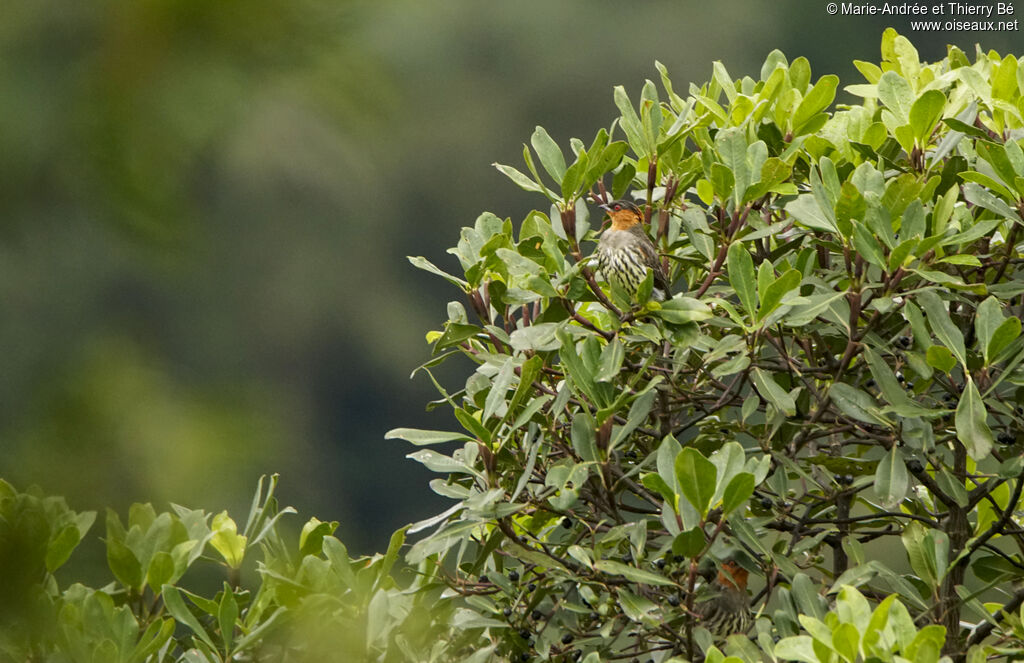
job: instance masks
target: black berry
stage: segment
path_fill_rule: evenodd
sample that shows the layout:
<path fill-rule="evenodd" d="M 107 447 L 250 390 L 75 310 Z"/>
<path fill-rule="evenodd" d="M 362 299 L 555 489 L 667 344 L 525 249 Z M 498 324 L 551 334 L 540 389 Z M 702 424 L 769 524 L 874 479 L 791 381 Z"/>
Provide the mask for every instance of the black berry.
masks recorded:
<path fill-rule="evenodd" d="M 655 566 L 659 569 L 663 569 L 666 565 L 666 561 L 664 558 L 660 558 L 655 561 Z"/>
<path fill-rule="evenodd" d="M 568 517 L 566 517 L 562 519 L 561 524 L 562 527 L 568 529 L 572 527 L 572 520 Z"/>
<path fill-rule="evenodd" d="M 481 575 L 479 578 L 479 582 L 482 583 L 487 583 L 489 582 L 489 578 L 485 575 Z"/>
<path fill-rule="evenodd" d="M 919 474 L 924 470 L 923 465 L 918 459 L 913 459 L 907 462 L 907 466 L 909 470 L 912 474 Z"/>
<path fill-rule="evenodd" d="M 512 613 L 512 612 L 511 608 L 507 607 L 505 607 L 502 611 L 502 612 L 505 617 L 509 617 Z"/>
<path fill-rule="evenodd" d="M 532 592 L 536 590 L 537 587 L 535 583 L 529 583 L 528 586 L 528 591 Z"/>
<path fill-rule="evenodd" d="M 900 371 L 897 371 L 895 374 L 896 380 L 902 383 L 905 382 L 905 378 L 904 374 Z"/>
<path fill-rule="evenodd" d="M 765 509 L 770 509 L 772 506 L 772 500 L 768 497 L 762 497 L 760 501 L 761 507 Z"/>
<path fill-rule="evenodd" d="M 905 349 L 911 346 L 911 338 L 907 336 L 901 336 L 897 341 L 900 346 Z"/>
<path fill-rule="evenodd" d="M 667 600 L 670 605 L 674 607 L 678 606 L 680 604 L 680 600 L 678 596 L 673 594 L 669 596 Z"/>
<path fill-rule="evenodd" d="M 573 640 L 574 638 L 572 634 L 568 633 L 565 633 L 561 638 L 561 640 L 562 644 L 566 645 L 570 644 Z"/>
<path fill-rule="evenodd" d="M 530 633 L 528 629 L 523 628 L 518 631 L 519 636 L 524 639 L 529 639 L 530 635 Z"/>
<path fill-rule="evenodd" d="M 533 610 L 531 614 L 531 618 L 536 621 L 541 619 L 543 615 L 540 610 Z"/>
<path fill-rule="evenodd" d="M 519 571 L 513 570 L 508 573 L 508 579 L 512 582 L 516 582 L 519 580 L 520 576 L 518 572 Z"/>
<path fill-rule="evenodd" d="M 1007 432 L 1003 432 L 998 435 L 997 441 L 1001 444 L 1005 445 L 1009 445 L 1014 444 L 1016 440 L 1014 435 Z"/>

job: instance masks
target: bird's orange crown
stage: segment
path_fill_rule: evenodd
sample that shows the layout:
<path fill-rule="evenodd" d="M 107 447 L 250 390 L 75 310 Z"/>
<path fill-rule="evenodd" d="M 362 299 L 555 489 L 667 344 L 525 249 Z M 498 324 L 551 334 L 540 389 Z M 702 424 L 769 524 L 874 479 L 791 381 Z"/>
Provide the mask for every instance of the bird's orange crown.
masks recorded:
<path fill-rule="evenodd" d="M 723 562 L 717 578 L 719 584 L 728 587 L 733 587 L 738 589 L 745 590 L 747 585 L 749 572 L 733 560 Z"/>
<path fill-rule="evenodd" d="M 630 201 L 622 200 L 616 200 L 599 206 L 606 210 L 612 221 L 611 228 L 618 231 L 627 230 L 642 221 L 642 214 L 637 206 Z"/>

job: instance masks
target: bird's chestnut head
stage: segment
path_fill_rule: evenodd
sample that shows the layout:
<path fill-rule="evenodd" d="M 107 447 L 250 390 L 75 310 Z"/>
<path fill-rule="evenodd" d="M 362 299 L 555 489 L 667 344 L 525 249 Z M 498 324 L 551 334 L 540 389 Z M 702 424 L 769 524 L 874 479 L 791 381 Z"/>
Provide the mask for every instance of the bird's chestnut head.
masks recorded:
<path fill-rule="evenodd" d="M 738 589 L 746 590 L 749 572 L 733 559 L 729 559 L 722 563 L 717 579 L 718 583 L 726 587 L 734 587 Z"/>
<path fill-rule="evenodd" d="M 633 203 L 627 200 L 615 200 L 599 206 L 605 210 L 612 221 L 612 228 L 616 230 L 627 230 L 633 226 L 642 222 L 643 216 L 639 208 Z"/>

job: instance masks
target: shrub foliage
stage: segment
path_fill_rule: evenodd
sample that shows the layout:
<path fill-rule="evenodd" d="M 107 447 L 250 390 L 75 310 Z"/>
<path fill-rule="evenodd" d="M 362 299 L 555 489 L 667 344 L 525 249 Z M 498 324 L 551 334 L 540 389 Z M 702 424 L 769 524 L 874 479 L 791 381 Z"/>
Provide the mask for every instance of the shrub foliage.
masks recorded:
<path fill-rule="evenodd" d="M 0 540 L 19 581 L 9 585 L 0 645 L 11 660 L 69 661 L 398 660 L 431 661 L 623 660 L 972 661 L 1023 652 L 1024 532 L 1021 528 L 1024 281 L 1019 238 L 1024 215 L 1024 69 L 1016 57 L 978 50 L 973 59 L 954 46 L 941 62 L 922 63 L 911 42 L 889 30 L 883 35 L 881 64 L 855 63 L 867 82 L 843 88 L 856 103 L 833 105 L 840 81 L 833 75 L 814 79 L 807 60 L 770 53 L 758 78 L 734 79 L 716 62 L 711 81 L 680 95 L 660 65 L 661 88 L 647 80 L 636 104 L 620 86 L 614 92 L 620 115 L 588 144 L 573 138 L 567 153 L 540 127 L 524 149 L 525 170 L 496 166 L 543 204 L 518 224 L 485 212 L 451 250 L 462 270 L 452 275 L 419 256 L 412 263 L 449 281 L 464 296 L 449 304 L 444 327 L 427 335 L 435 354 L 423 367 L 463 430 L 447 432 L 397 428 L 388 434 L 421 447 L 409 456 L 439 475 L 430 488 L 454 502 L 446 512 L 396 533 L 387 554 L 352 560 L 333 534 L 336 524 L 310 519 L 296 541 L 281 532 L 273 482 L 259 490 L 242 533 L 228 515 L 136 505 L 125 523 L 107 513 L 105 544 L 114 582 L 100 589 L 59 584 L 54 574 L 92 525 L 93 515 L 72 513 L 60 500 L 0 489 Z M 608 285 L 589 258 L 602 226 L 595 203 L 629 197 L 641 204 L 675 294 L 653 302 L 650 277 L 635 296 Z M 749 568 L 755 625 L 749 634 L 716 639 L 695 615 L 707 585 L 703 568 L 737 557 Z M 193 566 L 211 559 L 224 566 L 228 582 L 206 594 L 184 581 Z M 434 378 L 433 367 L 461 356 L 476 369 L 452 390 Z M 407 533 L 419 536 L 404 555 L 412 582 L 391 579 Z"/>

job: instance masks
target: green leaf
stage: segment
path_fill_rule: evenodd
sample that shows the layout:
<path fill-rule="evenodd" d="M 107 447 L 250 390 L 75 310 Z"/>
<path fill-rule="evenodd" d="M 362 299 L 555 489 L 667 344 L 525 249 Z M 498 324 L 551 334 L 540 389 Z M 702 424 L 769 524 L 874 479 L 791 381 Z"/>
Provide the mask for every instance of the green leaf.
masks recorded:
<path fill-rule="evenodd" d="M 166 583 L 172 582 L 174 578 L 176 569 L 174 559 L 171 554 L 165 551 L 157 551 L 153 556 L 148 567 L 146 577 L 146 583 L 155 594 L 159 594 L 161 587 Z"/>
<path fill-rule="evenodd" d="M 588 413 L 578 413 L 573 419 L 571 429 L 571 439 L 573 448 L 577 455 L 584 461 L 593 462 L 601 460 L 596 445 L 596 435 L 593 421 Z"/>
<path fill-rule="evenodd" d="M 987 423 L 987 412 L 977 387 L 969 375 L 955 415 L 955 425 L 958 438 L 973 459 L 980 460 L 988 456 L 993 445 L 993 440 L 990 428 Z"/>
<path fill-rule="evenodd" d="M 700 526 L 696 526 L 679 534 L 673 539 L 672 548 L 672 553 L 690 558 L 697 556 L 704 548 L 706 544 L 706 536 L 704 531 Z"/>
<path fill-rule="evenodd" d="M 48 572 L 52 573 L 66 562 L 81 540 L 81 535 L 76 524 L 69 524 L 62 528 L 58 534 L 48 544 L 45 557 L 45 564 Z"/>
<path fill-rule="evenodd" d="M 853 221 L 863 219 L 867 204 L 862 194 L 852 182 L 844 181 L 840 189 L 840 194 L 835 207 L 837 225 L 840 232 L 846 238 L 851 237 L 853 232 Z"/>
<path fill-rule="evenodd" d="M 820 663 L 821 659 L 818 657 L 814 647 L 814 641 L 810 636 L 804 635 L 792 636 L 781 639 L 775 646 L 774 651 L 774 656 L 778 659 L 790 661 L 798 661 L 804 663 Z"/>
<path fill-rule="evenodd" d="M 741 506 L 750 498 L 753 493 L 755 486 L 755 479 L 752 474 L 745 472 L 741 472 L 733 477 L 729 482 L 724 491 L 722 504 L 723 512 L 727 515 Z"/>
<path fill-rule="evenodd" d="M 675 509 L 677 496 L 672 489 L 660 475 L 655 473 L 650 473 L 642 476 L 641 482 L 646 488 L 659 494 L 670 508 Z"/>
<path fill-rule="evenodd" d="M 867 229 L 863 224 L 859 223 L 854 224 L 853 240 L 854 246 L 860 256 L 870 263 L 884 270 L 887 266 L 881 247 L 873 235 Z"/>
<path fill-rule="evenodd" d="M 717 477 L 717 470 L 714 464 L 693 447 L 685 447 L 676 458 L 674 465 L 676 477 L 680 491 L 691 505 L 705 518 L 710 506 L 710 502 L 715 492 Z"/>
<path fill-rule="evenodd" d="M 949 348 L 962 365 L 966 365 L 966 352 L 962 333 L 954 324 L 950 318 L 945 302 L 932 290 L 923 290 L 917 296 L 919 302 L 927 314 L 929 324 L 938 339 Z"/>
<path fill-rule="evenodd" d="M 235 625 L 239 614 L 239 606 L 229 585 L 224 582 L 223 592 L 218 612 L 218 622 L 224 646 L 225 655 L 229 655 L 232 649 Z"/>
<path fill-rule="evenodd" d="M 799 136 L 808 132 L 819 113 L 827 108 L 834 100 L 839 79 L 836 75 L 827 75 L 820 78 L 811 90 L 806 93 L 794 112 L 792 122 L 794 136 Z"/>
<path fill-rule="evenodd" d="M 595 376 L 595 380 L 599 382 L 608 382 L 614 379 L 618 374 L 621 368 L 624 357 L 624 348 L 617 336 L 606 345 L 602 351 L 599 368 Z"/>
<path fill-rule="evenodd" d="M 1007 347 L 1020 336 L 1022 326 L 1021 319 L 1016 317 L 1009 317 L 1002 322 L 995 330 L 992 335 L 986 350 L 985 356 L 987 365 L 993 360 Z"/>
<path fill-rule="evenodd" d="M 986 359 L 986 364 L 989 357 L 988 346 L 997 327 L 1003 322 L 1004 318 L 998 298 L 991 296 L 980 303 L 976 310 L 974 324 L 978 345 Z"/>
<path fill-rule="evenodd" d="M 796 405 L 792 396 L 780 387 L 771 375 L 764 372 L 758 368 L 754 368 L 751 373 L 751 377 L 758 392 L 765 400 L 773 404 L 777 410 L 790 417 L 795 416 L 796 412 Z"/>
<path fill-rule="evenodd" d="M 939 121 L 946 104 L 946 97 L 942 92 L 933 89 L 925 92 L 915 100 L 909 112 L 909 121 L 919 145 L 923 147 L 927 145 L 932 132 Z"/>
<path fill-rule="evenodd" d="M 851 662 L 856 661 L 859 648 L 859 641 L 860 637 L 856 625 L 849 623 L 841 623 L 833 630 L 831 643 L 834 650 L 845 660 Z"/>
<path fill-rule="evenodd" d="M 211 526 L 213 533 L 210 543 L 221 555 L 229 567 L 235 569 L 240 567 L 245 553 L 247 538 L 243 535 L 238 535 L 236 524 L 228 515 L 225 510 L 214 516 Z"/>
<path fill-rule="evenodd" d="M 539 158 L 543 167 L 555 182 L 561 182 L 566 172 L 566 164 L 563 153 L 556 143 L 542 126 L 537 126 L 531 138 L 531 143 Z"/>
<path fill-rule="evenodd" d="M 417 446 L 433 445 L 456 440 L 460 440 L 464 441 L 473 439 L 464 434 L 456 432 L 437 431 L 407 428 L 395 428 L 385 433 L 384 439 L 400 439 L 405 440 Z"/>
<path fill-rule="evenodd" d="M 177 587 L 165 584 L 162 589 L 163 601 L 169 613 L 180 623 L 185 625 L 203 642 L 212 648 L 216 648 L 209 635 L 185 604 Z"/>
<path fill-rule="evenodd" d="M 645 421 L 653 406 L 657 393 L 654 388 L 661 380 L 660 376 L 653 379 L 636 397 L 632 403 L 624 425 L 617 429 L 608 448 L 615 449 L 639 426 Z"/>
<path fill-rule="evenodd" d="M 794 269 L 790 269 L 772 282 L 765 290 L 760 309 L 758 313 L 758 320 L 764 320 L 772 312 L 776 309 L 785 295 L 800 285 L 802 279 L 802 275 L 799 270 Z"/>
<path fill-rule="evenodd" d="M 661 308 L 653 311 L 652 314 L 674 324 L 682 324 L 710 319 L 713 315 L 711 308 L 704 303 L 694 298 L 681 295 L 677 295 L 671 299 L 661 303 Z"/>
<path fill-rule="evenodd" d="M 878 81 L 878 98 L 897 118 L 901 124 L 907 124 L 913 103 L 913 91 L 908 81 L 893 71 L 886 71 Z"/>
<path fill-rule="evenodd" d="M 623 610 L 623 613 L 632 621 L 644 623 L 656 623 L 652 615 L 658 607 L 651 601 L 643 597 L 637 595 L 624 588 L 619 588 L 617 592 L 618 601 Z"/>
<path fill-rule="evenodd" d="M 809 194 L 803 194 L 786 204 L 785 211 L 802 224 L 813 230 L 835 233 L 839 232 L 835 224 L 829 219 L 827 214 L 823 211 L 813 195 Z"/>
<path fill-rule="evenodd" d="M 675 586 L 673 581 L 661 575 L 643 570 L 618 562 L 611 560 L 597 560 L 594 565 L 595 570 L 613 575 L 620 575 L 634 582 L 645 584 L 664 586 Z"/>
<path fill-rule="evenodd" d="M 883 417 L 875 401 L 869 394 L 846 383 L 836 382 L 831 385 L 828 394 L 843 414 L 859 421 L 871 424 L 891 425 L 890 421 Z"/>
<path fill-rule="evenodd" d="M 481 415 L 481 421 L 485 423 L 499 412 L 503 406 L 507 406 L 508 392 L 515 377 L 515 360 L 509 356 L 502 365 L 497 374 L 493 379 L 485 401 L 484 409 Z"/>
<path fill-rule="evenodd" d="M 119 539 L 108 537 L 106 543 L 106 548 L 108 565 L 115 577 L 122 585 L 135 590 L 141 589 L 143 581 L 143 575 L 141 565 L 134 552 L 130 549 Z"/>
<path fill-rule="evenodd" d="M 756 281 L 752 257 L 745 247 L 741 242 L 735 242 L 728 248 L 727 263 L 729 280 L 730 284 L 735 291 L 747 313 L 753 318 L 757 309 Z"/>
<path fill-rule="evenodd" d="M 880 461 L 875 474 L 874 490 L 884 506 L 888 509 L 893 509 L 905 498 L 909 485 L 909 478 L 902 454 L 895 444 L 886 455 Z"/>
<path fill-rule="evenodd" d="M 651 157 L 653 146 L 648 145 L 642 124 L 623 86 L 615 86 L 613 95 L 615 103 L 621 113 L 620 126 L 623 130 L 630 145 L 639 157 Z"/>
<path fill-rule="evenodd" d="M 548 189 L 544 186 L 536 182 L 520 171 L 513 167 L 494 162 L 493 166 L 512 180 L 517 185 L 524 190 L 543 194 L 553 201 L 558 199 L 553 192 Z"/>
<path fill-rule="evenodd" d="M 420 256 L 410 256 L 406 259 L 414 266 L 420 269 L 442 277 L 450 283 L 465 290 L 469 289 L 468 282 L 460 278 L 454 276 L 442 270 L 425 258 Z"/>
<path fill-rule="evenodd" d="M 929 365 L 943 372 L 948 373 L 955 367 L 957 363 L 950 350 L 944 346 L 933 345 L 928 348 L 926 352 L 926 360 Z"/>

